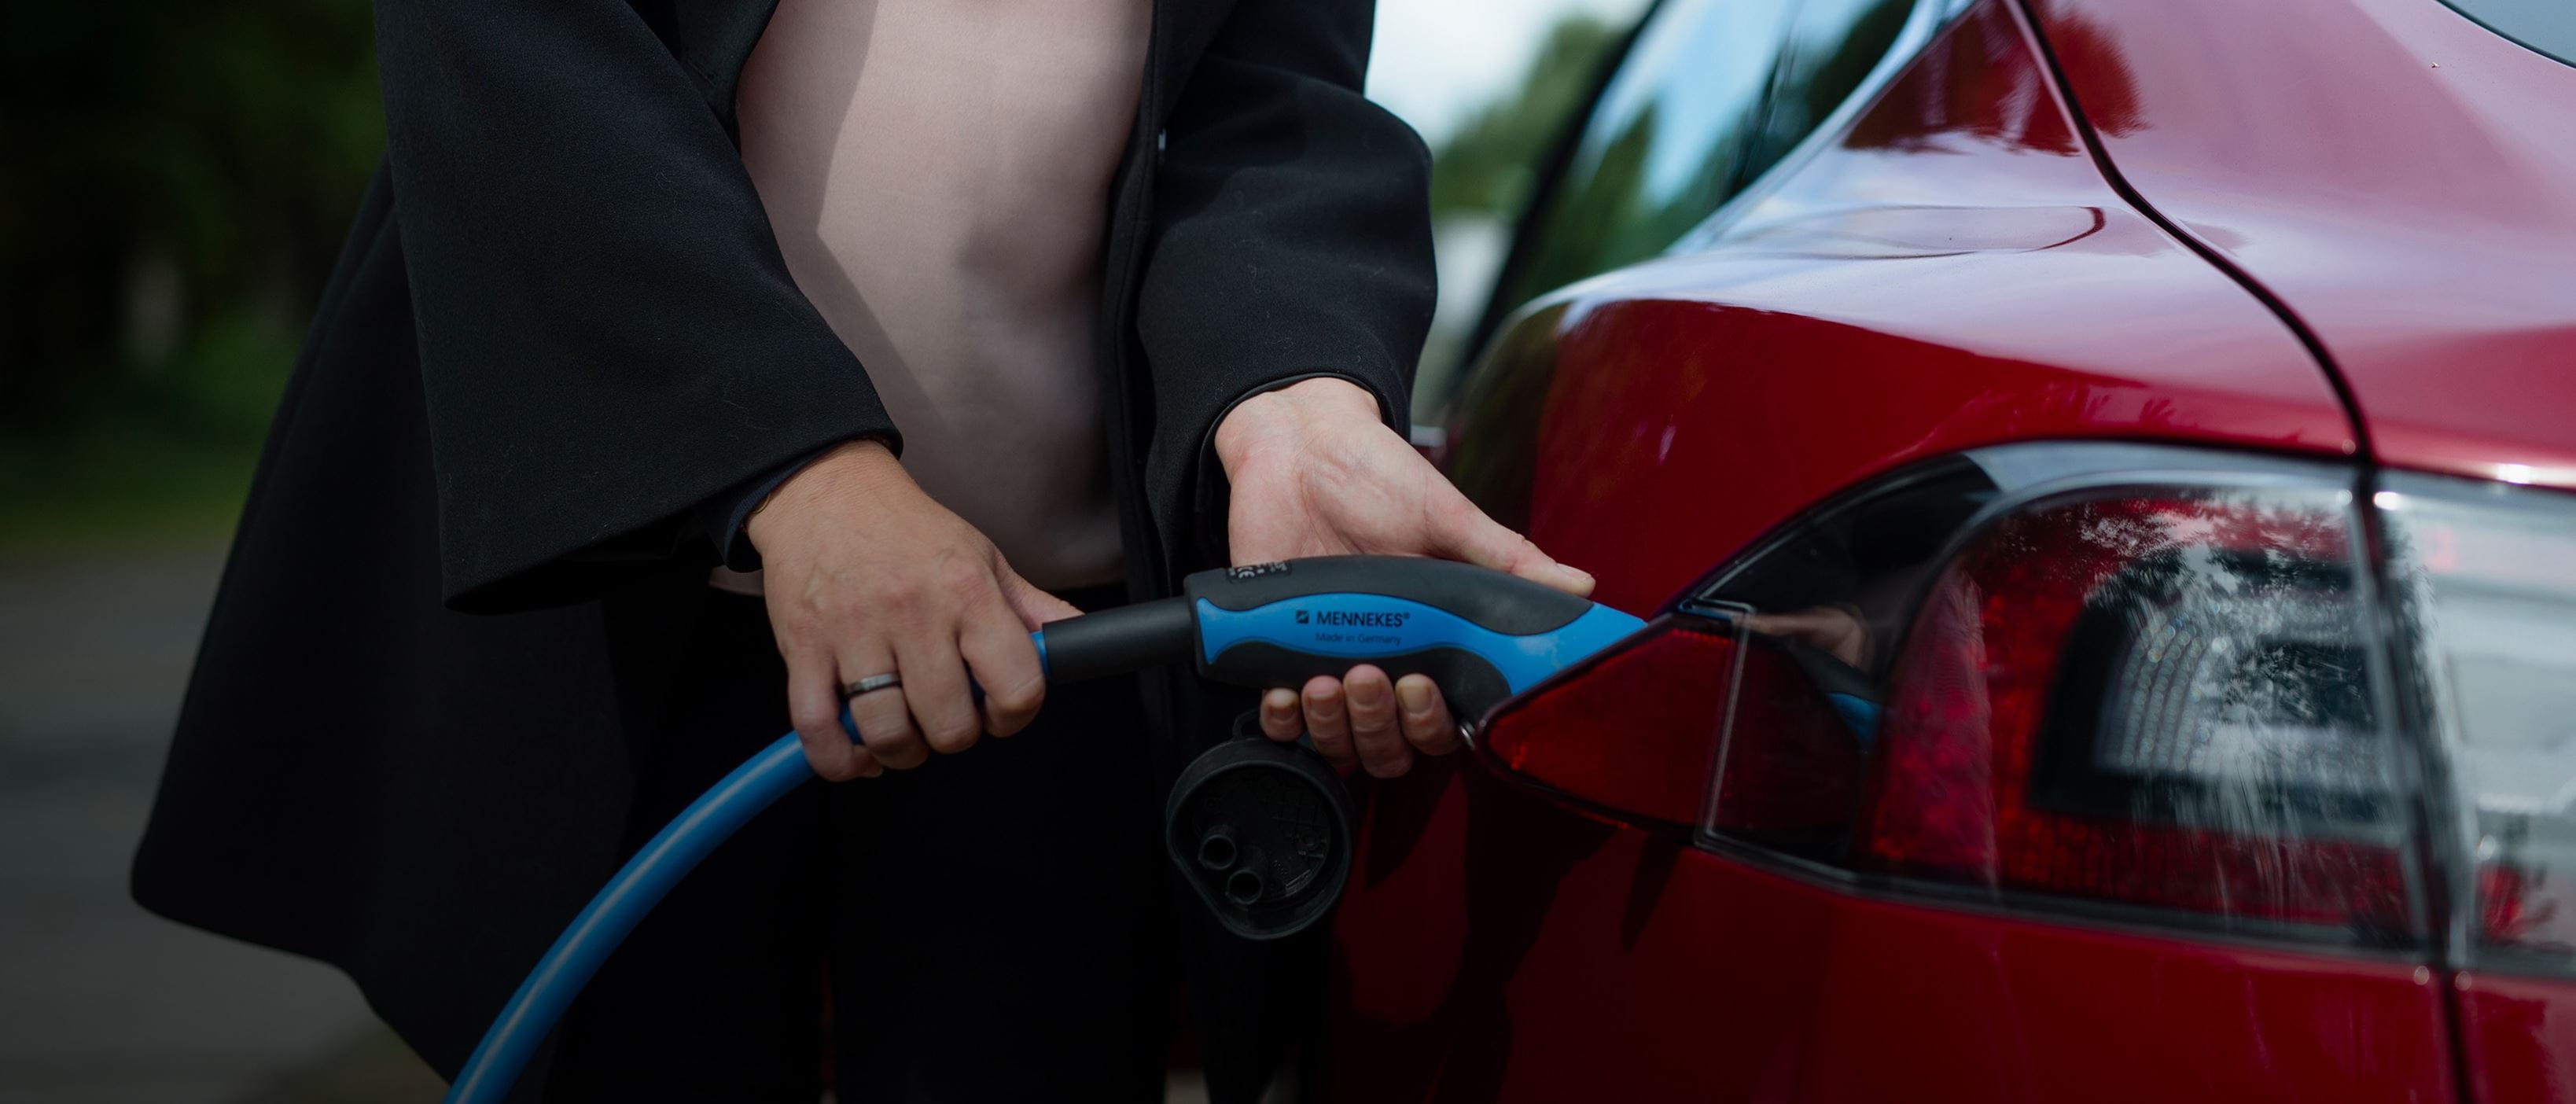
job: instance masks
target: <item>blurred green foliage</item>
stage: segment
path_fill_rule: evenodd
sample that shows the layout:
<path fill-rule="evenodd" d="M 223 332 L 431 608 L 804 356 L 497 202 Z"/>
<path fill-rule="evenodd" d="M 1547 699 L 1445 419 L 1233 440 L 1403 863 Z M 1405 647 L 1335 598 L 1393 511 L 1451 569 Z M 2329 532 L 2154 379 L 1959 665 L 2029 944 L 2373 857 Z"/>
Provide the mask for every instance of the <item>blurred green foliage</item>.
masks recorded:
<path fill-rule="evenodd" d="M 1514 220 L 1528 201 L 1540 164 L 1572 116 L 1594 89 L 1603 58 L 1625 32 L 1587 13 L 1573 13 L 1560 20 L 1551 29 L 1516 93 L 1475 113 L 1435 151 L 1431 206 L 1436 217 L 1460 213 L 1480 213 Z"/>
<path fill-rule="evenodd" d="M 1568 11 L 1553 24 L 1517 85 L 1465 119 L 1435 150 L 1431 202 L 1436 240 L 1440 240 L 1444 305 L 1427 340 L 1415 381 L 1414 412 L 1418 421 L 1439 422 L 1472 349 L 1467 345 L 1478 319 L 1472 315 L 1491 288 L 1505 257 L 1501 251 L 1536 191 L 1540 173 L 1599 82 L 1605 60 L 1626 35 L 1625 24 L 1613 24 L 1590 11 Z M 1464 250 L 1450 248 L 1453 236 L 1470 243 Z"/>
<path fill-rule="evenodd" d="M 220 528 L 234 509 L 309 312 L 383 144 L 368 6 L 363 0 L 279 0 L 252 6 L 129 0 L 123 3 L 35 5 L 14 12 L 0 43 L 0 144 L 12 161 L 0 178 L 0 542 L 22 544 L 161 527 Z"/>

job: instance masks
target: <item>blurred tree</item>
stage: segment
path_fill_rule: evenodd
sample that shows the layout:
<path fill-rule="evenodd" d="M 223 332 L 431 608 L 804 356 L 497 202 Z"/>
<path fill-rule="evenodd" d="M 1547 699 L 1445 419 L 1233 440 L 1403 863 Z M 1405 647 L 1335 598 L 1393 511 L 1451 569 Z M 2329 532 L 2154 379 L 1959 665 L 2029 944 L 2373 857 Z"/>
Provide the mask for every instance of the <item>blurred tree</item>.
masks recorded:
<path fill-rule="evenodd" d="M 1473 352 L 1466 342 L 1509 247 L 1510 234 L 1532 197 L 1543 165 L 1598 85 L 1606 57 L 1626 35 L 1627 22 L 1613 23 L 1588 10 L 1565 13 L 1549 30 L 1520 82 L 1473 114 L 1444 140 L 1434 156 L 1431 203 L 1441 254 L 1442 307 L 1436 317 L 1417 371 L 1414 399 L 1417 418 L 1436 422 L 1466 357 Z"/>
<path fill-rule="evenodd" d="M 1444 143 L 1435 156 L 1431 203 L 1435 216 L 1472 212 L 1513 219 L 1526 202 L 1540 162 L 1573 114 L 1594 89 L 1602 58 L 1624 31 L 1590 14 L 1574 12 L 1553 26 L 1525 77 L 1512 94 L 1478 111 Z"/>
<path fill-rule="evenodd" d="M 1504 294 L 1515 303 L 1656 252 L 1688 223 L 1673 214 L 1681 208 L 1663 206 L 1647 187 L 1647 163 L 1661 134 L 1658 123 L 1664 104 L 1646 99 L 1603 146 L 1579 178 L 1567 182 L 1536 220 L 1535 247 L 1524 264 L 1511 273 Z M 1696 170 L 1693 181 L 1704 182 L 1733 167 L 1731 159 L 1711 159 Z M 1708 190 L 1703 183 L 1694 192 Z"/>
<path fill-rule="evenodd" d="M 252 6 L 129 0 L 123 3 L 34 5 L 13 12 L 10 33 L 0 36 L 0 144 L 13 160 L 0 187 L 0 432 L 58 434 L 99 419 L 141 418 L 169 433 L 256 438 L 287 370 L 304 321 L 383 143 L 366 0 L 283 0 Z"/>

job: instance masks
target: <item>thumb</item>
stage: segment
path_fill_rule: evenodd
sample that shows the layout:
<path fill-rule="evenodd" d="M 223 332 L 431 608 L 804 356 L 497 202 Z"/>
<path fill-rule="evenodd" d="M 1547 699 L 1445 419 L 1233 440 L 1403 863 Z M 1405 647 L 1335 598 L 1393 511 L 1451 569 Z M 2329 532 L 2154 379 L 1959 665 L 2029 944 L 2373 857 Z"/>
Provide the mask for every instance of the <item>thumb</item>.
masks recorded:
<path fill-rule="evenodd" d="M 1005 566 L 999 572 L 1004 598 L 1032 632 L 1047 623 L 1077 616 L 1082 612 L 1070 603 L 1033 585 Z"/>
<path fill-rule="evenodd" d="M 1504 572 L 1579 596 L 1589 595 L 1595 585 L 1592 575 L 1554 560 L 1525 537 L 1496 522 L 1462 498 L 1446 511 L 1431 543 L 1436 554 Z"/>

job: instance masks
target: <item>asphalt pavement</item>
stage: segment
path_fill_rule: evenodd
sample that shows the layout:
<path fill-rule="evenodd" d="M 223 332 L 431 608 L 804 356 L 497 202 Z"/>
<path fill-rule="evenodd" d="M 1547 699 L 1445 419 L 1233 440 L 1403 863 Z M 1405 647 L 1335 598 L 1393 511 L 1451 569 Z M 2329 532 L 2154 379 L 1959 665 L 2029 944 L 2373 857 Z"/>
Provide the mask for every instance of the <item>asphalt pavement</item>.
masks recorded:
<path fill-rule="evenodd" d="M 19 553 L 0 558 L 0 1104 L 77 1104 L 146 1101 L 180 1104 L 329 1099 L 352 1086 L 372 1086 L 359 1100 L 435 1099 L 436 1082 L 379 1027 L 348 980 L 325 966 L 181 927 L 143 912 L 126 894 L 126 868 L 141 829 L 221 561 L 219 546 L 143 552 Z"/>

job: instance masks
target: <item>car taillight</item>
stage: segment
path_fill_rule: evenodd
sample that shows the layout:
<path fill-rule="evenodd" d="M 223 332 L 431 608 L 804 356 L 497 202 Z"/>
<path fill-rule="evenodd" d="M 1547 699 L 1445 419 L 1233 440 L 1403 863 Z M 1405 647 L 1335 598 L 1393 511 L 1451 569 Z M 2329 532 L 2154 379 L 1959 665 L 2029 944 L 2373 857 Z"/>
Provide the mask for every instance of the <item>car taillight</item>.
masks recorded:
<path fill-rule="evenodd" d="M 2372 498 L 2382 520 L 2392 593 L 2409 645 L 2410 689 L 2426 725 L 2440 733 L 2450 779 L 2458 850 L 2465 857 L 2451 890 L 2463 902 L 2468 954 L 2474 963 L 2559 973 L 2576 972 L 2576 500 L 2562 494 L 2432 477 L 2389 475 Z"/>
<path fill-rule="evenodd" d="M 1886 476 L 1764 538 L 1623 646 L 1498 708 L 1480 739 L 1489 761 L 1619 816 L 1689 831 L 1702 846 L 1872 891 L 2185 930 L 2380 947 L 2422 945 L 2434 902 L 2470 900 L 2484 947 L 2548 953 L 2576 968 L 2576 512 L 2567 501 L 2466 502 L 2421 487 L 2377 496 L 2384 529 L 2366 527 L 2352 467 L 2143 445 L 2041 444 L 1978 450 Z M 2428 860 L 2425 777 L 2440 770 L 2406 720 L 2432 708 L 2450 733 L 2478 868 L 2440 899 L 2427 895 Z"/>
<path fill-rule="evenodd" d="M 1984 449 L 1892 474 L 1783 528 L 1728 564 L 1623 647 L 1504 706 L 1486 721 L 1482 750 L 1503 768 L 1642 823 L 1680 825 L 1704 846 L 1861 888 L 2006 908 L 2296 940 L 2402 946 L 2425 938 L 2419 753 L 2405 731 L 2351 467 L 2136 445 L 2047 444 Z M 2502 864 L 2518 881 L 2496 917 L 2576 946 L 2576 887 L 2534 889 L 2534 867 Z M 2557 779 L 2576 800 L 2576 739 Z M 2576 819 L 2558 837 L 2576 876 Z"/>
<path fill-rule="evenodd" d="M 2332 925 L 2377 942 L 2416 933 L 2407 825 L 2377 674 L 2346 491 L 2123 488 L 2059 497 L 2020 508 L 1983 529 L 1935 575 L 1890 672 L 1880 747 L 1851 861 L 1857 869 L 1998 893 L 2026 893 L 2237 921 Z"/>

